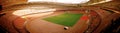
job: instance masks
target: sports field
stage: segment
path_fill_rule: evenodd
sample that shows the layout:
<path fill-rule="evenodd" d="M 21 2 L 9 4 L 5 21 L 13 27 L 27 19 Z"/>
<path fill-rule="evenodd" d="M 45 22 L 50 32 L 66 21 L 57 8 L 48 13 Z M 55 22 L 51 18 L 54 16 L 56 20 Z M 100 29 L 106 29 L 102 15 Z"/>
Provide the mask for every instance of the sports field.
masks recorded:
<path fill-rule="evenodd" d="M 44 20 L 54 23 L 66 26 L 72 27 L 80 18 L 83 14 L 77 14 L 69 13 L 65 13 L 60 15 L 50 17 L 44 18 Z"/>

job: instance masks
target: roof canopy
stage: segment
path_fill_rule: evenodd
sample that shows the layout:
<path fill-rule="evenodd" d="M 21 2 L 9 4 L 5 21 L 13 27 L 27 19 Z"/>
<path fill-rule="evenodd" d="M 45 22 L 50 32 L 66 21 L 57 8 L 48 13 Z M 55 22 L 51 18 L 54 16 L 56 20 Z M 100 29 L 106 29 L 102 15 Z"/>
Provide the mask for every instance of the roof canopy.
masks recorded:
<path fill-rule="evenodd" d="M 55 2 L 60 3 L 71 4 L 76 4 L 85 3 L 91 0 L 28 0 L 28 2 Z"/>

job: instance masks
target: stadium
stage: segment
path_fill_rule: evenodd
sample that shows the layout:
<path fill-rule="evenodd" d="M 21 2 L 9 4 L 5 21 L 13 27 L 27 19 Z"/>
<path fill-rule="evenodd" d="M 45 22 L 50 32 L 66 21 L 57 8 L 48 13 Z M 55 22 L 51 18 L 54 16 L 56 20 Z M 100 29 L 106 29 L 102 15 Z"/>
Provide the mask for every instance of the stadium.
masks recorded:
<path fill-rule="evenodd" d="M 120 33 L 120 0 L 0 0 L 0 33 Z"/>

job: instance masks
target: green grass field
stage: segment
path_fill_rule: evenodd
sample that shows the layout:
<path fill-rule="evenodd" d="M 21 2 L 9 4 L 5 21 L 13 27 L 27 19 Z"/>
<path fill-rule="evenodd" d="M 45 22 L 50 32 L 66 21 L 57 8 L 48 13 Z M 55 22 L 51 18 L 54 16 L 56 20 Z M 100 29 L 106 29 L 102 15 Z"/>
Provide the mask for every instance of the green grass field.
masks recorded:
<path fill-rule="evenodd" d="M 65 13 L 60 15 L 50 17 L 44 18 L 44 20 L 54 23 L 66 26 L 72 27 L 80 18 L 83 14 L 75 14 L 69 13 Z"/>

